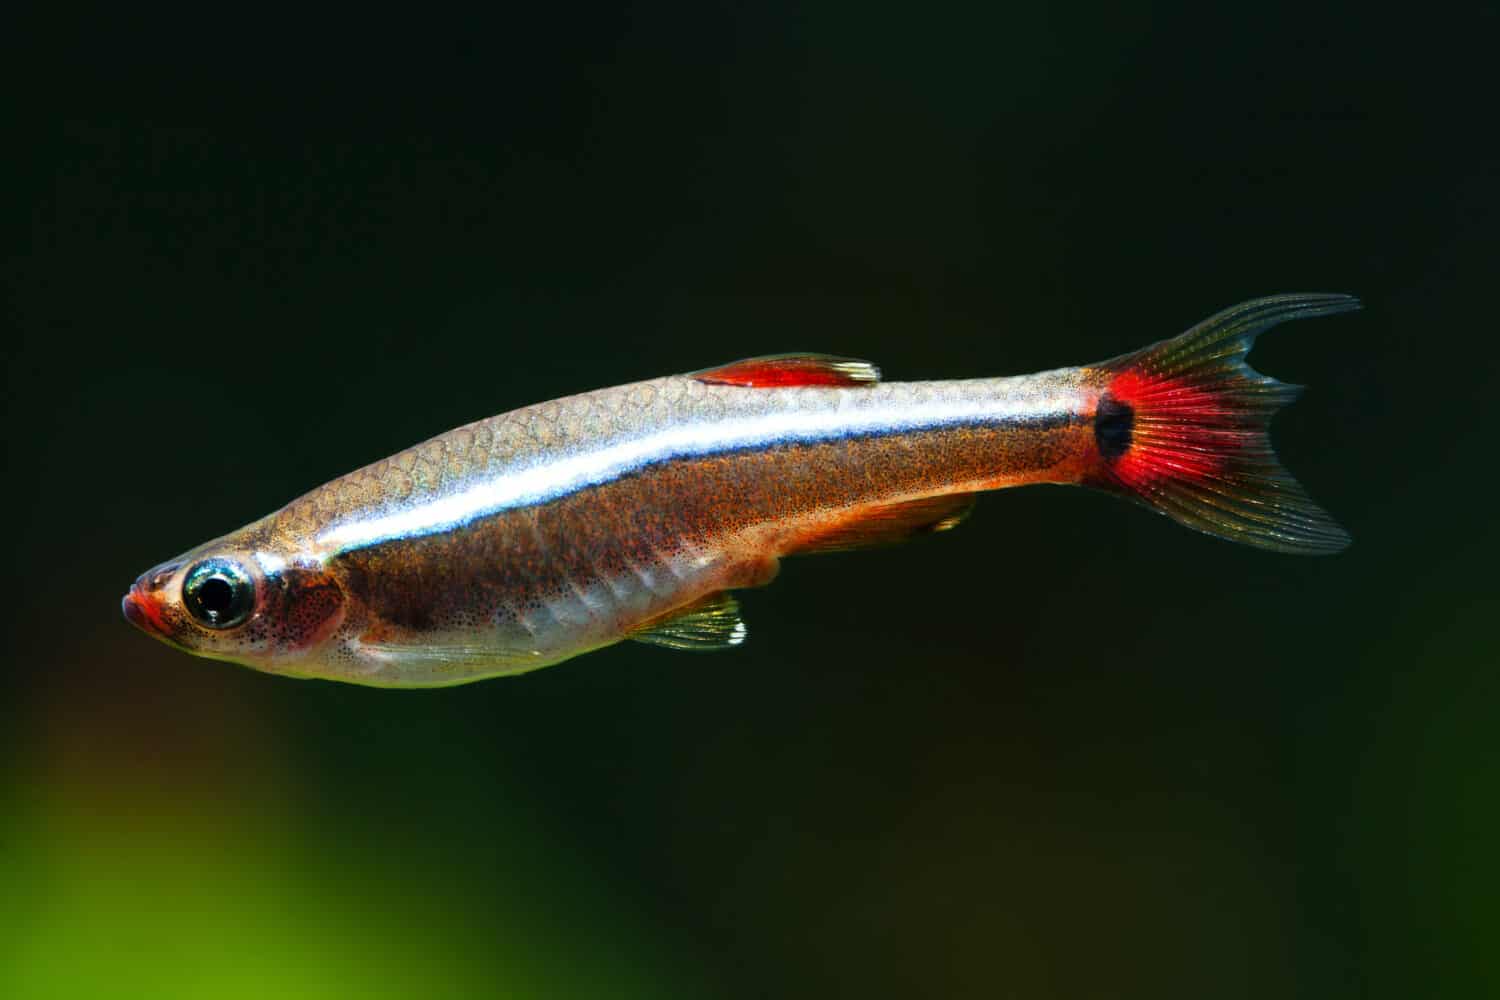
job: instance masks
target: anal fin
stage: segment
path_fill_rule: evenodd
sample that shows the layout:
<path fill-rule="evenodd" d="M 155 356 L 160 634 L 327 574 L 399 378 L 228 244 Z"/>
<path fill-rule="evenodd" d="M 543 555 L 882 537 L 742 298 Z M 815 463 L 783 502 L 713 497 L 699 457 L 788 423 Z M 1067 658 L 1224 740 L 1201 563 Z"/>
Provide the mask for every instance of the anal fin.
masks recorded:
<path fill-rule="evenodd" d="M 729 592 L 716 592 L 668 616 L 642 625 L 627 637 L 633 640 L 679 650 L 694 651 L 711 651 L 735 647 L 743 643 L 748 634 L 737 602 Z"/>
<path fill-rule="evenodd" d="M 809 537 L 793 550 L 795 554 L 840 551 L 897 544 L 919 536 L 949 530 L 963 521 L 973 508 L 978 495 L 971 493 L 958 493 L 888 504 L 866 509 Z"/>
<path fill-rule="evenodd" d="M 703 383 L 759 388 L 802 386 L 869 386 L 880 381 L 880 371 L 875 365 L 867 361 L 824 354 L 792 353 L 751 358 L 691 373 L 690 377 Z"/>

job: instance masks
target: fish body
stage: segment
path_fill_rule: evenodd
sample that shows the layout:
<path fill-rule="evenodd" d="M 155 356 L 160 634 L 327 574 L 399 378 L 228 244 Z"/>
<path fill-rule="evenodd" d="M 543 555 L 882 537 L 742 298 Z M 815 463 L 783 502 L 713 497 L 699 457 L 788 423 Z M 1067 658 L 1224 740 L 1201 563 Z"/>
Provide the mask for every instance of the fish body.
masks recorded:
<path fill-rule="evenodd" d="M 747 635 L 730 592 L 769 583 L 785 555 L 880 544 L 954 526 L 982 491 L 1034 483 L 1084 484 L 1131 496 L 1201 530 L 1286 551 L 1328 551 L 1346 538 L 1278 467 L 1265 436 L 1265 422 L 1292 390 L 1249 370 L 1242 358 L 1259 330 L 1287 318 L 1343 311 L 1356 303 L 1344 296 L 1281 296 L 1230 309 L 1180 337 L 1106 363 L 1016 377 L 909 383 L 883 382 L 867 363 L 809 354 L 763 358 L 571 396 L 468 424 L 323 485 L 261 520 L 143 574 L 124 601 L 126 616 L 149 633 L 186 649 L 276 673 L 386 686 L 437 686 L 532 670 L 629 638 L 681 649 L 724 649 Z"/>

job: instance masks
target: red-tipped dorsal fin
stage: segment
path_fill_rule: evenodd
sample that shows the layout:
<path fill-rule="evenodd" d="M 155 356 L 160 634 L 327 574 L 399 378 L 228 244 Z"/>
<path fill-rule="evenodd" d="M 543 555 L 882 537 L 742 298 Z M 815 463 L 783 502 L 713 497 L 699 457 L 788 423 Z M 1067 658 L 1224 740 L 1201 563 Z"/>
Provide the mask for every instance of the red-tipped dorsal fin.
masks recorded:
<path fill-rule="evenodd" d="M 870 386 L 880 381 L 880 370 L 870 362 L 824 354 L 790 353 L 752 358 L 691 373 L 690 377 L 704 383 L 762 388 L 800 386 Z"/>

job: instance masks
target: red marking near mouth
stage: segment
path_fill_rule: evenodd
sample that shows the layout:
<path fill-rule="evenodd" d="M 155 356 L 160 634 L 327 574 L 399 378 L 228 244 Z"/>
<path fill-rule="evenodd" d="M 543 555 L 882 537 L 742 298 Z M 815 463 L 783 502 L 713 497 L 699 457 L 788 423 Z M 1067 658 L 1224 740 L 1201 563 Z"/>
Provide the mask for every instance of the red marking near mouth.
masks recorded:
<path fill-rule="evenodd" d="M 162 614 L 159 604 L 154 600 L 142 594 L 134 588 L 125 598 L 125 615 L 140 627 L 165 637 L 170 635 L 171 631 Z"/>

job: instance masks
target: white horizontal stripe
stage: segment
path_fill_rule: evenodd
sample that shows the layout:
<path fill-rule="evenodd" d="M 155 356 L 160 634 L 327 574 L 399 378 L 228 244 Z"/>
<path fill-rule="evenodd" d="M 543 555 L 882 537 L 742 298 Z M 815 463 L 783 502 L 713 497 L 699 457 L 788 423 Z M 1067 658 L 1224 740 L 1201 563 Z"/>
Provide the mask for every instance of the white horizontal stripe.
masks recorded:
<path fill-rule="evenodd" d="M 660 462 L 787 443 L 805 443 L 986 422 L 1026 416 L 1041 418 L 1067 416 L 1073 400 L 1060 394 L 1026 395 L 1021 398 L 998 396 L 941 398 L 924 403 L 917 411 L 897 398 L 884 405 L 857 405 L 809 411 L 773 411 L 734 417 L 693 421 L 653 429 L 637 437 L 601 441 L 586 450 L 561 452 L 524 467 L 510 470 L 459 491 L 420 502 L 406 509 L 336 523 L 318 536 L 318 543 L 330 551 L 345 551 L 389 540 L 444 531 L 478 517 L 514 508 L 543 503 Z"/>

